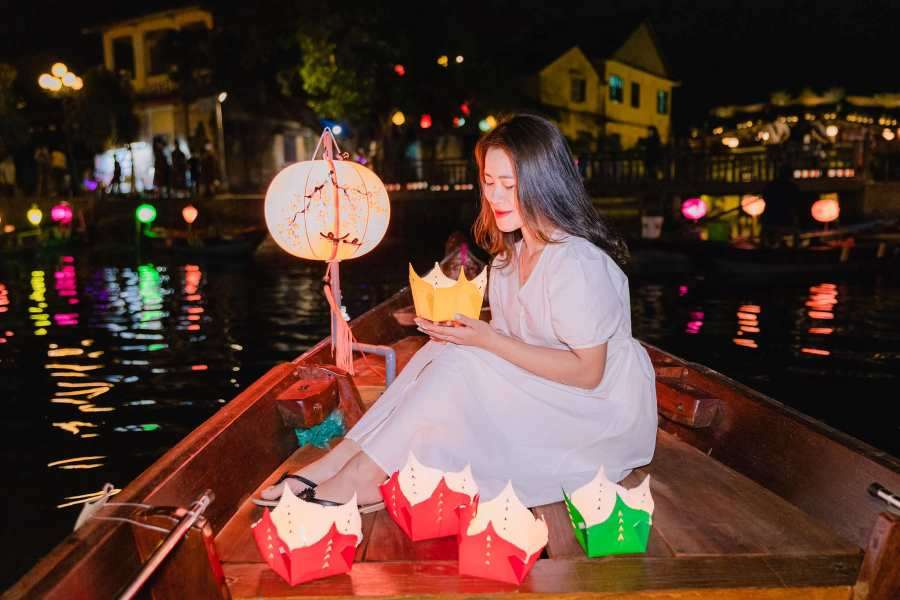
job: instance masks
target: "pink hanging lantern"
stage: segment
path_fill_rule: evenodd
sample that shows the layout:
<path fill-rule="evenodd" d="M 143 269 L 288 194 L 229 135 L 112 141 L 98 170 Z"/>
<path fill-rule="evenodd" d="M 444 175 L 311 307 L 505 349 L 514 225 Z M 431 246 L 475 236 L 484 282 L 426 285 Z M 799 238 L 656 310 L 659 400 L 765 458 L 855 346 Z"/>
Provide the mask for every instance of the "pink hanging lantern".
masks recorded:
<path fill-rule="evenodd" d="M 51 217 L 52 221 L 61 225 L 67 225 L 71 224 L 73 217 L 73 213 L 71 205 L 67 202 L 64 201 L 52 207 L 51 212 Z"/>
<path fill-rule="evenodd" d="M 683 201 L 681 208 L 682 215 L 687 219 L 694 221 L 697 221 L 702 218 L 707 214 L 707 207 L 705 202 L 699 197 L 695 197 L 693 198 L 689 198 Z"/>
<path fill-rule="evenodd" d="M 182 214 L 183 218 L 188 225 L 192 225 L 198 217 L 199 212 L 197 208 L 190 204 L 182 208 Z"/>
<path fill-rule="evenodd" d="M 814 202 L 811 208 L 812 217 L 818 222 L 825 224 L 837 220 L 840 214 L 840 206 L 836 194 L 834 195 L 827 195 Z"/>

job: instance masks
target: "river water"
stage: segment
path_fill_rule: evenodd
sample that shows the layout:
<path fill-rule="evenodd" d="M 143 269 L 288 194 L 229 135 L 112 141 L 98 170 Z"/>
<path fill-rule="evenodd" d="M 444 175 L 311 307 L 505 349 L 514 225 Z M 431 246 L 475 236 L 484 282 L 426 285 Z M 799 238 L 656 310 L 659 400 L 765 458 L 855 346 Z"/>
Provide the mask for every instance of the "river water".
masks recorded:
<path fill-rule="evenodd" d="M 78 254 L 0 261 L 0 399 L 4 408 L 2 444 L 7 522 L 1 541 L 7 549 L 0 579 L 0 590 L 10 584 L 70 531 L 81 505 L 109 481 L 120 488 L 274 364 L 295 357 L 328 333 L 327 305 L 320 291 L 324 265 L 292 259 L 266 243 L 254 257 L 238 261 L 114 259 Z M 900 454 L 900 426 L 894 416 L 900 372 L 900 282 L 891 275 L 865 275 L 843 280 L 798 277 L 782 284 L 723 282 L 700 274 L 631 278 L 634 335 L 683 357 L 706 364 L 896 456 Z M 442 252 L 440 244 L 403 240 L 389 251 L 342 265 L 342 283 L 349 312 L 355 316 L 391 295 L 407 281 L 407 257 L 423 273 Z"/>

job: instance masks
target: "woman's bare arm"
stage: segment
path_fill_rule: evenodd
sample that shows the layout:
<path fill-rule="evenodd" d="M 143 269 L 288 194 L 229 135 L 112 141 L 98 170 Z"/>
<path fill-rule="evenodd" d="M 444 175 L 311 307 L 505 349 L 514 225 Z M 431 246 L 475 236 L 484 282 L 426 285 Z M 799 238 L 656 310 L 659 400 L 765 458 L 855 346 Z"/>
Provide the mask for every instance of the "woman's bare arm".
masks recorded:
<path fill-rule="evenodd" d="M 457 326 L 443 325 L 420 318 L 415 319 L 419 329 L 434 339 L 440 341 L 483 348 L 536 375 L 564 384 L 591 390 L 601 382 L 604 373 L 607 354 L 607 344 L 581 349 L 557 349 L 529 344 L 502 333 L 485 322 L 457 314 Z"/>
<path fill-rule="evenodd" d="M 607 354 L 607 344 L 581 349 L 556 349 L 533 345 L 496 331 L 496 335 L 490 337 L 486 349 L 512 363 L 541 377 L 580 388 L 592 389 L 599 385 L 604 373 Z"/>

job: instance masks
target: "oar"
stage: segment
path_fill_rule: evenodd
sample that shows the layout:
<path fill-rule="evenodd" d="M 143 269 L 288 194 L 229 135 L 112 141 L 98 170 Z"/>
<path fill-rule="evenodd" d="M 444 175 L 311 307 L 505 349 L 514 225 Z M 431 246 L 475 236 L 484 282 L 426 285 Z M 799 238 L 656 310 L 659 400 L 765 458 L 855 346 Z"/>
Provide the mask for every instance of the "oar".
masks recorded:
<path fill-rule="evenodd" d="M 900 497 L 889 490 L 877 482 L 874 482 L 867 488 L 870 495 L 883 501 L 891 507 L 900 511 Z"/>

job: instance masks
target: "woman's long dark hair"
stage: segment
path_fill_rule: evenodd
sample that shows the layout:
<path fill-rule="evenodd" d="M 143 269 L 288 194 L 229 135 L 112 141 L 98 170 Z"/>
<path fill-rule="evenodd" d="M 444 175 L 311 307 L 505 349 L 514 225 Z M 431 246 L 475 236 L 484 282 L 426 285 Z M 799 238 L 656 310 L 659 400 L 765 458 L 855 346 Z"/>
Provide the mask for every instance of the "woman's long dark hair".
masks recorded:
<path fill-rule="evenodd" d="M 489 148 L 500 148 L 507 152 L 513 162 L 517 183 L 518 206 L 524 224 L 545 243 L 552 243 L 545 231 L 550 225 L 569 234 L 587 239 L 603 250 L 621 266 L 627 261 L 628 253 L 625 243 L 598 215 L 586 190 L 568 145 L 558 128 L 544 117 L 528 114 L 520 114 L 504 120 L 493 130 L 483 136 L 476 145 L 475 152 L 481 189 L 481 205 L 479 214 L 473 226 L 473 234 L 476 242 L 493 256 L 500 255 L 499 268 L 504 268 L 513 257 L 514 245 L 522 236 L 520 231 L 505 233 L 497 227 L 491 206 L 484 197 L 484 169 L 485 157 Z"/>

